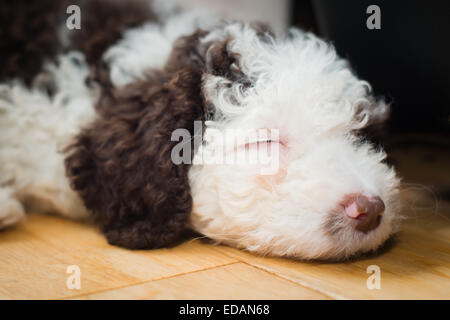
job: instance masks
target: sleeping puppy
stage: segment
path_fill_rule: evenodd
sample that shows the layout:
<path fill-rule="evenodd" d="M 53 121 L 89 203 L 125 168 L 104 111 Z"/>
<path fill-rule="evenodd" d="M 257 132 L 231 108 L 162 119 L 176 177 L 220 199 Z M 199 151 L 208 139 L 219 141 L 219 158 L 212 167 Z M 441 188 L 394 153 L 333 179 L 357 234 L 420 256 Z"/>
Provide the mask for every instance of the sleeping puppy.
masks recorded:
<path fill-rule="evenodd" d="M 223 20 L 204 12 L 172 10 L 140 1 L 125 4 L 116 1 L 108 2 L 104 10 L 100 1 L 81 1 L 82 30 L 68 31 L 63 23 L 56 23 L 45 30 L 49 44 L 39 46 L 47 52 L 14 52 L 3 58 L 0 93 L 0 229 L 24 219 L 27 210 L 56 212 L 71 218 L 92 218 L 111 244 L 134 249 L 150 249 L 172 245 L 189 228 L 215 241 L 258 253 L 302 259 L 342 259 L 377 249 L 397 230 L 399 181 L 394 171 L 385 164 L 386 154 L 364 138 L 363 129 L 387 120 L 389 106 L 371 96 L 369 84 L 354 75 L 346 61 L 338 57 L 333 47 L 311 34 L 293 28 L 285 35 L 274 35 L 265 25 Z M 45 64 L 40 71 L 13 63 L 27 56 Z M 264 154 L 271 165 L 257 161 Z M 55 12 L 61 15 L 61 9 L 57 4 Z"/>

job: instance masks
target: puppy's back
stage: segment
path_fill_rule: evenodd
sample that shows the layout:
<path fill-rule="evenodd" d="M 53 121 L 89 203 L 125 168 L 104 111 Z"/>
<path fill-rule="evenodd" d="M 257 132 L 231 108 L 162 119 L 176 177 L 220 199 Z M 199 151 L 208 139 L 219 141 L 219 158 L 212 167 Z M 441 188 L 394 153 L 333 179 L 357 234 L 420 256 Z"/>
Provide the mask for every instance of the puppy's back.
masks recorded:
<path fill-rule="evenodd" d="M 16 0 L 14 1 L 5 1 L 0 4 L 0 36 L 2 40 L 0 44 L 0 82 L 15 78 L 19 78 L 29 86 L 35 77 L 41 70 L 44 63 L 55 59 L 57 55 L 69 50 L 81 51 L 89 64 L 98 64 L 104 51 L 121 37 L 124 30 L 155 19 L 149 1 L 139 0 L 126 1 L 108 0 L 46 0 L 38 1 Z M 73 12 L 66 13 L 69 5 L 78 5 L 81 13 L 80 29 L 69 30 L 66 25 L 66 21 Z"/>

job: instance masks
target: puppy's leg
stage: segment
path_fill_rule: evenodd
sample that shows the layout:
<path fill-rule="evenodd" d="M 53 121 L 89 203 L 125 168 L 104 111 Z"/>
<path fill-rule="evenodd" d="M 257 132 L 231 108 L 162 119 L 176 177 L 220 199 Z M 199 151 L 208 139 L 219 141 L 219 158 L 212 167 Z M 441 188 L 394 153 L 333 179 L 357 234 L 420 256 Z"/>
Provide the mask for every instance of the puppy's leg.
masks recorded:
<path fill-rule="evenodd" d="M 46 65 L 44 77 L 37 79 L 36 86 L 31 89 L 27 88 L 17 81 L 0 84 L 0 207 L 0 221 L 4 216 L 4 222 L 0 224 L 10 224 L 24 216 L 24 208 L 34 212 L 51 212 L 74 218 L 81 218 L 87 216 L 87 212 L 77 194 L 71 189 L 65 173 L 64 160 L 64 150 L 81 128 L 95 117 L 94 103 L 95 93 L 85 84 L 89 69 L 80 53 L 72 52 L 60 56 L 56 62 Z M 17 200 L 22 202 L 23 206 Z"/>
<path fill-rule="evenodd" d="M 0 188 L 0 230 L 25 220 L 26 214 L 25 216 L 25 211 L 23 205 L 14 197 L 13 192 L 10 188 Z"/>

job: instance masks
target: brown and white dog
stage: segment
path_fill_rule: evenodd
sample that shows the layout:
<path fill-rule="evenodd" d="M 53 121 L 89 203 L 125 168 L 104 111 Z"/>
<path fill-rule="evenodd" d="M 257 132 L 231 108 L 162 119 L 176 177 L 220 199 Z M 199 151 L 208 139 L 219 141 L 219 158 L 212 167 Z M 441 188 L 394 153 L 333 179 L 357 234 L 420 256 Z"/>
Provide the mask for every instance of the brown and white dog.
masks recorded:
<path fill-rule="evenodd" d="M 67 30 L 64 2 L 53 0 L 30 5 L 18 0 L 8 4 L 2 29 L 7 48 L 1 52 L 0 119 L 0 229 L 24 219 L 26 210 L 52 211 L 71 218 L 93 217 L 111 244 L 132 248 L 158 248 L 173 244 L 186 229 L 192 229 L 216 241 L 258 253 L 305 259 L 342 259 L 378 248 L 397 229 L 399 181 L 394 171 L 385 164 L 385 153 L 368 142 L 361 133 L 364 128 L 386 120 L 389 108 L 385 103 L 372 98 L 369 84 L 358 79 L 330 45 L 308 33 L 293 28 L 285 35 L 274 35 L 264 25 L 222 20 L 204 12 L 162 8 L 143 1 L 78 1 L 82 13 L 80 30 Z M 212 149 L 231 155 L 268 153 L 267 148 L 275 151 L 277 162 L 274 172 L 262 173 L 260 163 L 224 163 L 199 161 Z M 204 142 L 197 148 L 191 144 L 183 150 L 191 161 L 174 161 L 174 150 L 179 144 L 173 133 L 180 129 L 191 137 L 199 136 L 194 127 L 200 122 Z M 277 132 L 272 136 L 250 138 L 252 132 Z M 244 137 L 238 142 L 216 137 L 229 134 Z M 10 18 L 16 11 L 26 18 L 21 22 Z"/>

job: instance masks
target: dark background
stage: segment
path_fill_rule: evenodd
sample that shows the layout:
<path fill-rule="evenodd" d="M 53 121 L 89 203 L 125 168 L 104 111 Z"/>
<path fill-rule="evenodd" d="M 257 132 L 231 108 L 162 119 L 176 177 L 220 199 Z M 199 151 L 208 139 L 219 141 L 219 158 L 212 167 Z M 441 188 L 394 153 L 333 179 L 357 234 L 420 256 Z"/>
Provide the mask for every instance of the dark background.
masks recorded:
<path fill-rule="evenodd" d="M 392 105 L 392 112 L 389 128 L 390 133 L 428 133 L 443 135 L 448 139 L 450 131 L 450 1 L 427 1 L 423 0 L 399 1 L 385 0 L 377 1 L 355 0 L 336 1 L 330 0 L 295 0 L 291 2 L 292 24 L 314 32 L 334 43 L 340 55 L 348 59 L 359 77 L 369 81 L 373 87 L 375 94 L 384 96 Z M 367 6 L 377 4 L 381 10 L 381 30 L 369 30 L 366 26 L 366 19 L 371 15 L 366 13 Z"/>

